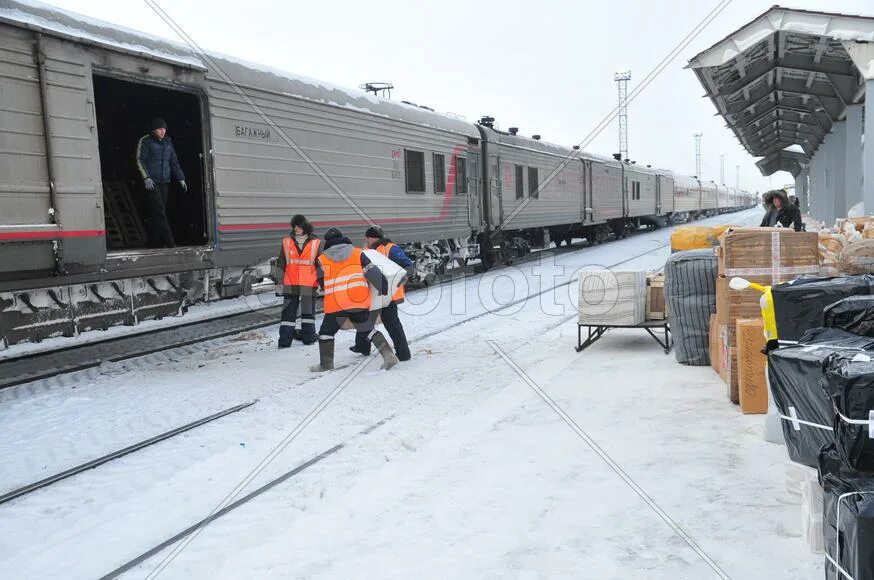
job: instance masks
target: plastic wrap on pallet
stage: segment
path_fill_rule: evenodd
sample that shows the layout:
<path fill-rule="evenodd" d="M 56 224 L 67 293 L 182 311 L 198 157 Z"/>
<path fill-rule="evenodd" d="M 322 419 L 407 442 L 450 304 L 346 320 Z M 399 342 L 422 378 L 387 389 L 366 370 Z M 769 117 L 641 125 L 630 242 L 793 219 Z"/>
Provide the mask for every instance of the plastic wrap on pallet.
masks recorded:
<path fill-rule="evenodd" d="M 834 414 L 831 401 L 819 384 L 823 374 L 823 365 L 829 356 L 839 353 L 852 355 L 874 349 L 874 339 L 860 337 L 835 329 L 816 329 L 806 333 L 796 345 L 785 346 L 769 352 L 768 373 L 771 395 L 782 420 L 782 429 L 790 460 L 815 468 L 820 449 L 833 441 L 832 427 Z"/>
<path fill-rule="evenodd" d="M 670 326 L 674 341 L 676 358 L 679 363 L 698 366 L 710 365 L 709 352 L 709 329 L 710 315 L 716 312 L 716 285 L 717 265 L 716 256 L 712 250 L 690 250 L 674 253 L 668 259 L 665 266 L 665 296 Z"/>
<path fill-rule="evenodd" d="M 834 412 L 834 441 L 842 461 L 850 468 L 857 471 L 874 471 L 874 359 L 874 353 L 869 352 L 847 353 L 832 354 L 824 365 L 823 389 L 831 399 Z"/>
<path fill-rule="evenodd" d="M 646 271 L 637 271 L 585 270 L 580 272 L 578 280 L 579 291 L 578 312 L 579 324 L 598 325 L 617 325 L 632 326 L 644 323 L 646 316 Z"/>
<path fill-rule="evenodd" d="M 874 296 L 853 296 L 838 301 L 826 307 L 823 316 L 823 326 L 841 329 L 862 336 L 874 337 Z"/>
<path fill-rule="evenodd" d="M 806 329 L 823 326 L 823 311 L 830 305 L 838 301 L 851 296 L 870 295 L 874 286 L 874 276 L 859 275 L 855 276 L 828 278 L 800 278 L 773 286 L 772 291 L 778 334 L 781 340 L 797 340 Z"/>
<path fill-rule="evenodd" d="M 821 474 L 823 493 L 823 541 L 825 552 L 825 578 L 838 578 L 842 580 L 874 580 L 874 479 L 868 476 L 833 473 Z"/>

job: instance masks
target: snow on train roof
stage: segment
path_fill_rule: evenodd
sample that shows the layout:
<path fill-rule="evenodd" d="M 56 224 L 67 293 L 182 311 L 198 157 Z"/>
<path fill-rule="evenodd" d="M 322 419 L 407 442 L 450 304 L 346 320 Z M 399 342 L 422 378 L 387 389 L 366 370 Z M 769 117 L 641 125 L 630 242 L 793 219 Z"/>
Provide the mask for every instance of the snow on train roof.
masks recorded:
<path fill-rule="evenodd" d="M 244 78 L 255 82 L 248 83 L 296 97 L 453 132 L 476 138 L 480 136 L 474 125 L 465 120 L 412 105 L 377 97 L 355 89 L 350 89 L 210 51 L 202 55 L 187 45 L 64 10 L 32 0 L 1 0 L 0 5 L 0 21 L 62 37 L 100 46 L 117 51 L 141 55 L 182 66 L 208 72 L 219 66 L 235 83 Z"/>

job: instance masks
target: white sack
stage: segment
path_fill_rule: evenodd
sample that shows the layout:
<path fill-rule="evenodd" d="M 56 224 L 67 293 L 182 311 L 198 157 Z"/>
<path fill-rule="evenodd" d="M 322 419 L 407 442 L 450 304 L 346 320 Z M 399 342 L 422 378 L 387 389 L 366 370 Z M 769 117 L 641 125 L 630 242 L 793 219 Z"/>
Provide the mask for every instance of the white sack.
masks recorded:
<path fill-rule="evenodd" d="M 378 250 L 367 249 L 363 251 L 367 257 L 382 273 L 388 281 L 389 290 L 386 296 L 380 295 L 377 290 L 371 286 L 371 302 L 370 311 L 379 310 L 389 305 L 393 296 L 406 273 L 405 269 L 400 266 L 387 257 L 382 255 Z"/>

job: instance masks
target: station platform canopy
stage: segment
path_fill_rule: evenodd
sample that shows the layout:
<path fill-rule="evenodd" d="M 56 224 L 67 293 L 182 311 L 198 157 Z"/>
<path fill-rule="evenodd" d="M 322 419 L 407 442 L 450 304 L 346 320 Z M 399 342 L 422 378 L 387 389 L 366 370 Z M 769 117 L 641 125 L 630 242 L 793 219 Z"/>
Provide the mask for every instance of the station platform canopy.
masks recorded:
<path fill-rule="evenodd" d="M 756 163 L 763 176 L 782 170 L 797 176 L 806 168 L 835 123 L 845 120 L 849 106 L 864 102 L 866 80 L 874 79 L 874 18 L 861 16 L 790 9 L 775 6 L 691 59 L 688 65 L 695 73 L 720 114 L 748 152 L 762 158 Z"/>

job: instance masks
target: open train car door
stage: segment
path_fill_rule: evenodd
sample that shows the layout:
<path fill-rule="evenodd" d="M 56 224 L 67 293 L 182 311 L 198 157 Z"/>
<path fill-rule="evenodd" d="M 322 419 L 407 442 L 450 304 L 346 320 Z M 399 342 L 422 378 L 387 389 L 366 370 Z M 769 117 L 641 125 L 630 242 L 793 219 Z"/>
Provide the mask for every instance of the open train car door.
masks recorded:
<path fill-rule="evenodd" d="M 185 192 L 174 178 L 169 185 L 165 211 L 175 245 L 179 247 L 204 246 L 208 242 L 206 182 L 204 146 L 204 109 L 203 100 L 197 90 L 177 83 L 154 80 L 150 82 L 128 77 L 122 72 L 110 69 L 97 69 L 93 77 L 102 181 L 104 190 L 107 246 L 110 251 L 128 251 L 163 246 L 156 237 L 156 225 L 149 204 L 150 193 L 145 191 L 144 180 L 138 161 L 139 142 L 151 131 L 150 121 L 154 118 L 162 118 L 167 124 L 167 138 L 171 139 L 188 188 Z"/>

